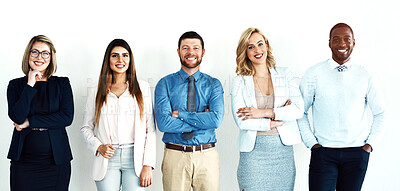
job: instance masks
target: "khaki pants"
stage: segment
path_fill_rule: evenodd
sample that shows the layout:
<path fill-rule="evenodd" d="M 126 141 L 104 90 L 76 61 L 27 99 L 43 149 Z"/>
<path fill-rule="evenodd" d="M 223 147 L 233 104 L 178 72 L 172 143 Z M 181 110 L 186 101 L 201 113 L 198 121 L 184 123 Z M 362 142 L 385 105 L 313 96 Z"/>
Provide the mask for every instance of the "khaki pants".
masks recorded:
<path fill-rule="evenodd" d="M 219 191 L 219 170 L 220 166 L 218 153 L 215 147 L 206 150 L 191 152 L 186 152 L 169 149 L 165 148 L 164 152 L 164 156 L 162 164 L 163 182 L 163 187 L 164 191 L 190 191 L 190 188 L 193 187 L 193 191 Z"/>

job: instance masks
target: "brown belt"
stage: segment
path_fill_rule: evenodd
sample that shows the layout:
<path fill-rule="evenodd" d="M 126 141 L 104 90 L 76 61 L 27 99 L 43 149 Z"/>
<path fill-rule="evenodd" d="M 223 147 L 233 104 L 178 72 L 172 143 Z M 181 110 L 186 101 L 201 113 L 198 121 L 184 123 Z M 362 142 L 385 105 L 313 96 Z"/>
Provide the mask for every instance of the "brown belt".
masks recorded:
<path fill-rule="evenodd" d="M 215 143 L 209 143 L 201 145 L 195 146 L 176 145 L 174 144 L 166 143 L 166 148 L 174 150 L 182 151 L 187 152 L 192 152 L 204 150 L 215 147 Z"/>
<path fill-rule="evenodd" d="M 39 131 L 47 131 L 49 129 L 43 128 L 33 128 L 30 130 Z"/>

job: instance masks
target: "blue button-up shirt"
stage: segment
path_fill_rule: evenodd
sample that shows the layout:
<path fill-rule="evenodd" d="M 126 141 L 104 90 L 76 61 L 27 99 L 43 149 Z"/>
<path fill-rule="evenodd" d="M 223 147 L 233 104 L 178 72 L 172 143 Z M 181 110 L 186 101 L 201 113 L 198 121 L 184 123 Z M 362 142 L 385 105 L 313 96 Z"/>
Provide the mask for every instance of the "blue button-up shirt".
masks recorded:
<path fill-rule="evenodd" d="M 169 75 L 161 79 L 157 84 L 155 91 L 155 116 L 159 131 L 164 132 L 163 141 L 165 143 L 171 143 L 194 146 L 209 143 L 217 142 L 215 134 L 215 129 L 219 127 L 222 121 L 224 112 L 223 89 L 219 80 L 201 72 L 197 71 L 193 76 L 195 78 L 196 98 L 196 112 L 187 112 L 188 79 L 189 75 L 181 69 L 180 71 Z M 182 138 L 182 133 L 195 131 L 195 135 L 193 139 L 187 141 Z M 172 111 L 176 111 L 177 109 L 179 112 L 178 118 L 172 117 Z M 209 108 L 209 112 L 204 111 Z"/>

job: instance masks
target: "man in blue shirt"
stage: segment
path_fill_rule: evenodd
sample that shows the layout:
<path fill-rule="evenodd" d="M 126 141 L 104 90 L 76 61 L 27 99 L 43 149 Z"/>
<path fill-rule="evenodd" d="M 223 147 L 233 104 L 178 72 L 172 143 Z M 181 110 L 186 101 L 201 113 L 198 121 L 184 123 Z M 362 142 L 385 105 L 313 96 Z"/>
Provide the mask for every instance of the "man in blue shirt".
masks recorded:
<path fill-rule="evenodd" d="M 157 84 L 155 91 L 155 116 L 159 130 L 164 133 L 162 141 L 167 145 L 164 151 L 164 158 L 162 163 L 163 183 L 164 191 L 188 191 L 192 186 L 194 191 L 207 190 L 214 191 L 219 191 L 219 157 L 215 145 L 216 142 L 215 129 L 219 127 L 222 121 L 224 109 L 223 96 L 223 89 L 219 80 L 199 71 L 200 65 L 205 52 L 203 38 L 194 31 L 190 31 L 183 34 L 178 41 L 178 47 L 177 51 L 181 62 L 181 69 L 177 72 L 164 77 Z"/>
<path fill-rule="evenodd" d="M 355 45 L 354 35 L 351 27 L 344 23 L 337 23 L 330 32 L 329 46 L 332 52 L 332 58 L 309 68 L 303 77 L 300 88 L 304 100 L 305 112 L 303 118 L 297 120 L 304 144 L 311 149 L 311 158 L 309 172 L 309 191 L 326 191 L 330 190 L 345 191 L 349 190 L 354 191 L 361 190 L 368 164 L 370 153 L 381 139 L 384 134 L 386 113 L 384 99 L 372 75 L 362 66 L 357 64 L 350 60 L 350 56 Z M 313 130 L 312 132 L 308 118 L 308 110 L 312 107 Z M 373 121 L 371 126 L 368 122 L 368 105 L 371 110 Z"/>

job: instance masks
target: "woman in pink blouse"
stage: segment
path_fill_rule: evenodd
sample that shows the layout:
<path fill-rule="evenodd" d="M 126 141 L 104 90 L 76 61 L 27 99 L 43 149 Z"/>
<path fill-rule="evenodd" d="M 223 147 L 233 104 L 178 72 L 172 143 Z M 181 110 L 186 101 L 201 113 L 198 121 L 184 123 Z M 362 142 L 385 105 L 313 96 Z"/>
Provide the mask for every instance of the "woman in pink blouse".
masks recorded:
<path fill-rule="evenodd" d="M 95 180 L 98 191 L 119 190 L 122 186 L 122 190 L 142 190 L 152 184 L 152 170 L 155 165 L 156 148 L 155 147 L 155 128 L 150 87 L 147 82 L 137 80 L 134 60 L 131 49 L 127 42 L 121 39 L 115 39 L 108 46 L 106 50 L 100 75 L 97 89 L 89 93 L 84 116 L 84 122 L 81 130 L 88 148 L 93 155 L 93 161 L 92 178 Z"/>

